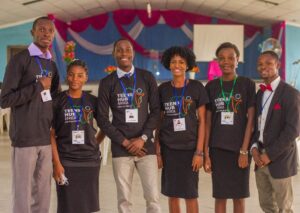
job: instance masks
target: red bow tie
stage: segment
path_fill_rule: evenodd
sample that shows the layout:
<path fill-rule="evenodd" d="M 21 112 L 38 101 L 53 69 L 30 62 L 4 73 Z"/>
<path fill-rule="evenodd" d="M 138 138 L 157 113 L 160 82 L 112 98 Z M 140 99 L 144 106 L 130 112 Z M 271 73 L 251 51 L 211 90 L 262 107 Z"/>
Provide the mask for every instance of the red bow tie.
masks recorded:
<path fill-rule="evenodd" d="M 265 84 L 261 84 L 259 85 L 262 92 L 265 92 L 266 90 L 273 91 L 271 85 L 270 84 L 264 85 Z"/>

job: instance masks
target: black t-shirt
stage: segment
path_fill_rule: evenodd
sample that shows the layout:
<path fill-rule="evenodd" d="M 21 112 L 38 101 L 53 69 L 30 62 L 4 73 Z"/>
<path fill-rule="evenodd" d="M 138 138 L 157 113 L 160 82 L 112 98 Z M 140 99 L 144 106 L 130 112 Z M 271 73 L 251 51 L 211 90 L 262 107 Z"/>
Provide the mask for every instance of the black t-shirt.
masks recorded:
<path fill-rule="evenodd" d="M 99 146 L 95 138 L 96 131 L 93 127 L 93 118 L 96 118 L 96 111 L 97 101 L 96 97 L 92 95 L 85 92 L 83 94 L 83 98 L 74 99 L 72 98 L 73 105 L 76 112 L 79 116 L 81 105 L 82 107 L 82 117 L 79 123 L 79 130 L 84 130 L 84 144 L 72 144 L 72 131 L 77 129 L 76 124 L 76 117 L 72 108 L 66 92 L 65 90 L 64 92 L 60 93 L 53 103 L 54 105 L 54 112 L 53 127 L 56 133 L 56 139 L 59 156 L 61 161 L 64 166 L 76 167 L 97 166 L 100 164 L 100 155 Z"/>
<path fill-rule="evenodd" d="M 109 75 L 101 80 L 99 87 L 98 104 L 98 124 L 102 131 L 111 139 L 112 143 L 111 145 L 113 157 L 117 157 L 132 156 L 121 144 L 125 138 L 130 139 L 138 137 L 145 134 L 149 137 L 143 148 L 147 149 L 147 154 L 155 154 L 155 149 L 154 144 L 150 141 L 153 137 L 153 132 L 156 128 L 159 122 L 160 110 L 157 85 L 155 78 L 149 71 L 142 70 L 138 68 L 135 68 L 136 78 L 136 86 L 133 99 L 129 102 L 127 95 L 131 98 L 133 96 L 134 80 L 134 74 L 129 78 L 125 77 L 125 76 L 119 79 L 116 72 Z M 133 109 L 137 109 L 138 119 L 138 123 L 126 123 L 125 117 L 126 113 L 126 109 Z M 109 110 L 110 108 L 113 116 L 112 121 L 109 120 Z M 124 91 L 120 82 L 122 80 L 126 93 Z"/>
<path fill-rule="evenodd" d="M 256 106 L 255 105 L 256 98 L 255 83 L 251 80 L 247 78 L 239 76 L 236 80 L 236 83 L 234 87 L 232 97 L 229 103 L 229 108 L 230 112 L 234 112 L 234 121 L 233 125 L 221 125 L 221 112 L 227 111 L 227 106 L 225 102 L 223 97 L 219 78 L 211 81 L 207 83 L 206 88 L 207 93 L 210 101 L 207 105 L 207 110 L 212 111 L 211 130 L 209 144 L 210 147 L 219 148 L 226 150 L 234 151 L 238 152 L 242 145 L 247 122 L 247 112 L 248 108 Z M 223 81 L 223 86 L 225 97 L 229 97 L 234 81 Z"/>
<path fill-rule="evenodd" d="M 178 107 L 176 104 L 176 95 L 179 102 L 182 92 L 183 88 L 176 88 L 176 92 L 174 95 L 174 88 L 170 81 L 164 83 L 159 86 L 159 94 L 161 106 L 161 109 L 164 113 L 163 119 L 160 126 L 159 137 L 160 143 L 164 144 L 170 148 L 175 149 L 186 150 L 190 150 L 195 149 L 197 144 L 198 130 L 198 126 L 197 109 L 204 104 L 208 103 L 208 98 L 204 86 L 198 81 L 190 80 L 186 86 L 185 90 L 182 104 L 181 108 L 182 118 L 185 117 L 186 131 L 174 131 L 173 119 L 179 118 Z"/>

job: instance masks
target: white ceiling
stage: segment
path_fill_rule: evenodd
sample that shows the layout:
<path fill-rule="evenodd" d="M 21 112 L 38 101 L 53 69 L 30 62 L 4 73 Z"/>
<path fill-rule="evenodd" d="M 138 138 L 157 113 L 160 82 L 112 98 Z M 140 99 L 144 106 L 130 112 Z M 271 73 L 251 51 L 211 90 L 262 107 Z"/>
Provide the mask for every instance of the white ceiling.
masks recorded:
<path fill-rule="evenodd" d="M 260 26 L 266 26 L 279 21 L 285 20 L 290 23 L 294 23 L 300 25 L 300 0 L 265 0 L 279 5 L 276 6 L 271 3 L 265 3 L 260 0 L 45 0 L 25 6 L 21 4 L 32 0 L 0 0 L 0 27 L 11 25 L 15 23 L 35 18 L 42 15 L 53 14 L 57 17 L 65 21 L 69 21 L 108 12 L 118 9 L 146 9 L 146 5 L 147 1 L 150 1 L 153 10 L 157 9 L 164 10 L 181 10 L 194 13 L 232 20 L 242 23 L 252 24 Z"/>

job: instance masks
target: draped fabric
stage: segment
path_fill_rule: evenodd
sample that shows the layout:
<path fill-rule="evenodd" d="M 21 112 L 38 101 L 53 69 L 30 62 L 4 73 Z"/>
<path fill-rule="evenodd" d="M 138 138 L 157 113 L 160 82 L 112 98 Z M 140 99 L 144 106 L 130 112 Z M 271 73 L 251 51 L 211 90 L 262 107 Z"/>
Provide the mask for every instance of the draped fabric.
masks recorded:
<path fill-rule="evenodd" d="M 158 79 L 165 80 L 171 77 L 170 73 L 158 62 L 163 51 L 167 48 L 174 45 L 185 46 L 192 48 L 193 44 L 193 24 L 240 24 L 229 21 L 191 13 L 176 10 L 164 11 L 154 10 L 150 19 L 145 10 L 134 10 L 126 9 L 77 20 L 66 23 L 58 19 L 53 15 L 48 15 L 54 22 L 57 32 L 55 37 L 54 48 L 56 59 L 60 60 L 64 50 L 65 41 L 73 40 L 77 44 L 75 49 L 76 57 L 85 60 L 89 65 L 89 80 L 98 80 L 106 75 L 103 71 L 106 66 L 115 64 L 114 60 L 111 55 L 114 41 L 122 37 L 129 39 L 132 43 L 136 53 L 134 64 L 137 66 L 152 71 Z M 259 54 L 257 46 L 262 40 L 262 28 L 249 25 L 244 25 L 245 33 L 245 49 L 246 59 L 244 64 L 239 66 L 240 74 L 246 73 L 246 76 L 253 77 L 258 76 L 253 67 L 256 63 L 252 61 Z M 198 63 L 201 72 L 196 75 L 201 79 L 206 79 L 208 67 L 208 63 Z M 65 74 L 65 63 L 61 60 L 58 64 L 63 81 Z"/>
<path fill-rule="evenodd" d="M 148 18 L 147 12 L 144 10 L 131 10 L 118 10 L 113 13 L 113 19 L 116 27 L 121 36 L 130 40 L 133 44 L 136 51 L 145 56 L 149 56 L 149 50 L 147 50 L 140 44 L 135 41 L 141 31 L 143 26 L 149 27 L 154 26 L 158 23 L 161 18 L 163 18 L 165 24 L 173 28 L 181 28 L 186 35 L 192 40 L 192 31 L 187 28 L 185 24 L 187 22 L 191 24 L 209 24 L 211 21 L 211 17 L 193 14 L 181 11 L 177 11 L 173 10 L 169 11 L 153 11 L 151 18 Z M 56 27 L 61 37 L 66 41 L 68 32 L 81 44 L 95 53 L 107 55 L 111 53 L 112 44 L 101 46 L 96 46 L 81 38 L 78 33 L 85 31 L 90 26 L 97 30 L 102 30 L 106 25 L 109 18 L 108 13 L 99 15 L 74 21 L 72 21 L 69 25 L 57 19 L 53 15 L 49 15 L 54 21 Z M 252 37 L 257 31 L 261 31 L 261 28 L 249 25 L 245 25 L 245 33 L 246 37 Z M 133 29 L 132 32 L 127 32 L 122 25 L 128 25 L 132 23 L 137 16 L 140 22 L 137 30 Z M 218 21 L 219 24 L 239 24 L 234 22 L 220 19 Z M 187 45 L 192 47 L 192 44 Z"/>

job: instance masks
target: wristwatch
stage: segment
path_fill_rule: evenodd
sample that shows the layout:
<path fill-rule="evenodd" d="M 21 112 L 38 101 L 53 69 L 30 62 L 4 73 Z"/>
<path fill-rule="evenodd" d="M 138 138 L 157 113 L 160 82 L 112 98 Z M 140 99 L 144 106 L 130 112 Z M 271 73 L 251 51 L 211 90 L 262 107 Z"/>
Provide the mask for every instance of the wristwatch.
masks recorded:
<path fill-rule="evenodd" d="M 145 142 L 147 142 L 148 138 L 149 137 L 145 134 L 144 133 L 141 137 L 141 139 Z"/>

